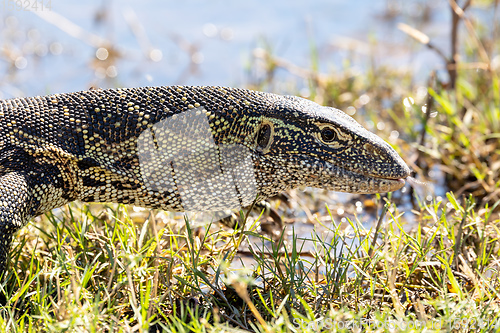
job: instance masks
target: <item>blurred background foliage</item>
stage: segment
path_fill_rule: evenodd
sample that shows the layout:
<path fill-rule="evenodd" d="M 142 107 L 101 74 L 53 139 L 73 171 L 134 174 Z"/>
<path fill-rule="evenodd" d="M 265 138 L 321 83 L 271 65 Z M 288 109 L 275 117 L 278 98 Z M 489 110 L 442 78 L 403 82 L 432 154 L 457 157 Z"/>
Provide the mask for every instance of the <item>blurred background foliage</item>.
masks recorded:
<path fill-rule="evenodd" d="M 300 330 L 296 322 L 317 325 L 318 318 L 445 320 L 480 319 L 494 326 L 500 313 L 498 291 L 500 284 L 498 260 L 500 181 L 500 12 L 498 0 L 453 0 L 267 1 L 88 1 L 79 3 L 57 0 L 38 2 L 39 6 L 26 11 L 21 2 L 0 1 L 0 99 L 101 88 L 183 84 L 196 85 L 227 85 L 301 96 L 343 110 L 394 146 L 414 171 L 415 181 L 389 196 L 355 196 L 310 189 L 296 190 L 270 205 L 282 218 L 282 224 L 264 216 L 243 235 L 221 229 L 210 235 L 205 224 L 186 225 L 183 214 L 164 213 L 114 205 L 86 205 L 76 203 L 38 219 L 21 233 L 13 252 L 13 269 L 3 285 L 12 297 L 2 313 L 16 320 L 1 323 L 15 330 L 31 329 L 92 331 L 98 329 L 133 331 L 170 327 L 172 331 L 217 330 L 219 321 L 244 330 Z M 235 267 L 246 269 L 237 280 L 230 280 Z M 30 316 L 44 319 L 35 325 Z"/>

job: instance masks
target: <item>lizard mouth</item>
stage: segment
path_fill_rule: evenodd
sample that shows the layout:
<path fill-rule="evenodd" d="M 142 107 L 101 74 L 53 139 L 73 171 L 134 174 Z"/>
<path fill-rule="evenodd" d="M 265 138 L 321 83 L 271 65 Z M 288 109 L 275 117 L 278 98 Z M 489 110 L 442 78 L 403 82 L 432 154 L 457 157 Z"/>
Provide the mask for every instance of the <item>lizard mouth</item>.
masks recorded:
<path fill-rule="evenodd" d="M 395 191 L 401 188 L 406 184 L 405 179 L 411 175 L 411 171 L 403 160 L 398 156 L 399 157 L 395 159 L 390 167 L 392 174 L 379 174 L 367 172 L 362 172 L 351 170 L 345 170 L 348 172 L 352 172 L 358 175 L 363 183 L 368 183 L 368 188 L 373 187 L 372 192 L 369 193 L 384 192 L 390 192 Z"/>
<path fill-rule="evenodd" d="M 388 183 L 391 187 L 391 191 L 393 191 L 397 190 L 401 188 L 406 184 L 405 179 L 401 178 L 377 178 L 380 179 L 385 180 L 385 182 L 389 182 Z"/>
<path fill-rule="evenodd" d="M 392 178 L 379 176 L 367 175 L 360 175 L 362 179 L 361 180 L 362 184 L 360 186 L 360 190 L 363 191 L 364 188 L 367 192 L 357 192 L 360 193 L 374 193 L 391 192 L 401 189 L 405 184 L 405 180 L 402 178 Z"/>
<path fill-rule="evenodd" d="M 406 172 L 406 168 L 403 169 L 403 174 L 394 176 L 367 174 L 352 170 L 347 169 L 328 163 L 323 164 L 326 168 L 326 173 L 321 177 L 323 180 L 325 185 L 331 190 L 345 192 L 365 194 L 382 193 L 395 191 L 401 188 L 405 185 L 405 179 L 410 174 Z"/>

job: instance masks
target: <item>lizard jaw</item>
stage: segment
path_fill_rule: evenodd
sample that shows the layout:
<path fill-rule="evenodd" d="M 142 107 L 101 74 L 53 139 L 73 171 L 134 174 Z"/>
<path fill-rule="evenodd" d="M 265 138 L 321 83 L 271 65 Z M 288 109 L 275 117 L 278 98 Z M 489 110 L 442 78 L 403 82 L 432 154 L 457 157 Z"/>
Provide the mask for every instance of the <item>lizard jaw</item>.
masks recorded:
<path fill-rule="evenodd" d="M 342 168 L 326 162 L 324 171 L 320 172 L 319 183 L 320 187 L 325 187 L 330 190 L 344 192 L 363 194 L 383 193 L 395 191 L 401 188 L 406 184 L 404 179 L 410 174 L 401 175 L 401 178 L 393 178 L 370 174 L 364 174 Z"/>

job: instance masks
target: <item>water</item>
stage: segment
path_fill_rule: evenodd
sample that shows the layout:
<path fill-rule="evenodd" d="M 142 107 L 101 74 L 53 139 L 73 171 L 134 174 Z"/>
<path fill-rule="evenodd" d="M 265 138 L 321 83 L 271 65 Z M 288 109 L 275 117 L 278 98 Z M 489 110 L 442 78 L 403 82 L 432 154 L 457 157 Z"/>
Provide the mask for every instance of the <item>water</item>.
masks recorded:
<path fill-rule="evenodd" d="M 254 49 L 268 46 L 272 53 L 303 68 L 311 68 L 311 45 L 317 48 L 319 71 L 326 73 L 341 69 L 347 60 L 362 73 L 369 62 L 369 55 L 375 53 L 378 63 L 400 68 L 412 67 L 416 74 L 416 79 L 423 79 L 430 69 L 442 68 L 442 60 L 424 47 L 408 41 L 408 37 L 396 28 L 398 21 L 414 25 L 428 33 L 434 42 L 447 52 L 449 12 L 446 2 L 415 1 L 331 0 L 273 2 L 269 1 L 205 1 L 197 0 L 175 1 L 156 0 L 146 1 L 97 1 L 75 2 L 52 0 L 50 10 L 33 12 L 7 8 L 8 1 L 0 0 L 0 90 L 0 98 L 7 98 L 84 90 L 92 86 L 100 88 L 169 85 L 176 84 L 245 86 L 257 73 L 249 70 Z M 328 204 L 337 222 L 353 219 L 356 213 L 361 222 L 369 226 L 377 216 L 375 211 L 360 211 L 350 195 L 309 190 L 301 205 L 296 202 L 290 211 L 301 224 L 295 225 L 295 231 L 303 237 L 310 238 L 312 226 L 307 220 L 303 207 L 325 214 L 324 203 Z M 277 72 L 277 81 L 284 84 L 275 88 L 286 92 L 287 83 L 296 79 L 293 75 L 283 70 Z M 426 18 L 425 6 L 432 8 Z M 311 244 L 306 244 L 306 249 L 310 250 Z M 322 207 L 315 207 L 319 201 Z"/>
<path fill-rule="evenodd" d="M 322 72 L 341 67 L 346 58 L 363 68 L 371 51 L 369 41 L 377 40 L 380 60 L 397 67 L 413 66 L 417 71 L 422 67 L 434 67 L 441 62 L 433 53 L 421 48 L 418 53 L 402 46 L 408 37 L 395 28 L 398 21 L 410 23 L 424 20 L 419 17 L 427 1 L 362 1 L 332 0 L 274 2 L 264 1 L 203 1 L 199 0 L 177 1 L 98 1 L 74 2 L 52 0 L 50 10 L 32 12 L 8 9 L 8 0 L 0 0 L 0 36 L 4 50 L 0 56 L 0 71 L 5 79 L 0 85 L 0 97 L 4 98 L 83 90 L 92 85 L 102 87 L 185 84 L 192 85 L 221 85 L 244 86 L 248 79 L 247 69 L 252 57 L 252 50 L 257 46 L 269 45 L 274 54 L 307 69 L 311 66 L 311 44 L 317 45 L 320 68 Z M 444 2 L 434 9 L 425 30 L 429 30 L 438 43 L 445 38 L 448 16 Z M 100 46 L 113 51 L 104 62 L 96 59 L 96 50 Z M 65 19 L 82 29 L 78 37 L 70 35 L 74 32 Z M 88 42 L 91 35 L 97 36 L 110 45 Z M 354 43 L 359 51 L 354 53 L 346 49 Z M 291 80 L 289 73 L 279 73 L 283 80 Z M 398 16 L 386 19 L 388 13 L 397 10 Z"/>

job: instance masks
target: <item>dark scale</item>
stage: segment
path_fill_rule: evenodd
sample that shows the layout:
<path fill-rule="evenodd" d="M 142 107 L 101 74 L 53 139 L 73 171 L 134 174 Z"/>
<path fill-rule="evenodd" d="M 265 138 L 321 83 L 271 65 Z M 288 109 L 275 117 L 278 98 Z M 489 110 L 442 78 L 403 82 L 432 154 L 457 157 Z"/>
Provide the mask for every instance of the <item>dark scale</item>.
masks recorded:
<path fill-rule="evenodd" d="M 363 128 L 343 112 L 299 98 L 223 87 L 182 87 L 175 86 L 106 90 L 95 90 L 49 96 L 0 100 L 0 230 L 0 272 L 4 269 L 12 235 L 34 217 L 73 200 L 127 203 L 174 211 L 231 209 L 250 204 L 257 195 L 263 199 L 297 186 L 313 186 L 331 190 L 364 193 L 386 192 L 399 189 L 410 172 L 405 163 L 387 143 Z"/>

